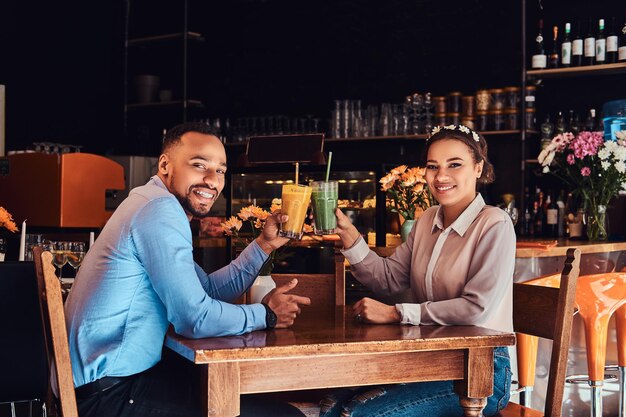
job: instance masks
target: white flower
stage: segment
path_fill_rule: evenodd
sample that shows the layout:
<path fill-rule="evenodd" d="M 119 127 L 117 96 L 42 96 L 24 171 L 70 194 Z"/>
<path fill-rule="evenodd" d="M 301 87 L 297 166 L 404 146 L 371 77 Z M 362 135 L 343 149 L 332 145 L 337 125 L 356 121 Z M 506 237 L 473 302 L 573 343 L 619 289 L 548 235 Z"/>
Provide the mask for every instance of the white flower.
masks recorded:
<path fill-rule="evenodd" d="M 626 163 L 623 161 L 621 161 L 615 164 L 615 166 L 616 170 L 621 174 L 622 174 L 626 173 Z"/>
<path fill-rule="evenodd" d="M 544 166 L 543 171 L 541 172 L 545 173 L 549 173 L 550 171 L 550 167 L 548 166 Z"/>
<path fill-rule="evenodd" d="M 598 151 L 598 154 L 597 154 L 600 159 L 604 161 L 608 159 L 610 156 L 611 152 L 612 151 L 608 149 L 608 146 L 606 146 L 604 147 Z"/>
<path fill-rule="evenodd" d="M 611 164 L 610 163 L 606 161 L 602 161 L 601 164 L 602 168 L 606 171 L 611 167 Z"/>
<path fill-rule="evenodd" d="M 553 160 L 555 156 L 556 153 L 552 150 L 546 147 L 546 148 L 542 150 L 538 157 L 538 159 L 539 163 L 543 166 L 549 166 Z"/>
<path fill-rule="evenodd" d="M 456 130 L 456 125 L 452 125 L 454 124 L 450 125 L 444 126 L 444 129 L 451 130 Z"/>
<path fill-rule="evenodd" d="M 481 141 L 480 140 L 479 136 L 476 132 L 472 131 L 472 135 L 474 140 L 477 142 Z"/>
<path fill-rule="evenodd" d="M 615 135 L 618 139 L 625 140 L 626 140 L 626 130 L 622 130 L 615 133 Z"/>
<path fill-rule="evenodd" d="M 433 135 L 441 131 L 441 126 L 437 126 L 433 128 L 431 132 L 431 135 Z"/>
<path fill-rule="evenodd" d="M 622 146 L 616 146 L 614 150 L 613 149 L 613 154 L 615 158 L 622 161 L 626 160 L 626 147 Z"/>
<path fill-rule="evenodd" d="M 468 134 L 470 133 L 470 129 L 467 127 L 463 125 L 459 125 L 459 129 L 458 130 L 466 134 Z"/>

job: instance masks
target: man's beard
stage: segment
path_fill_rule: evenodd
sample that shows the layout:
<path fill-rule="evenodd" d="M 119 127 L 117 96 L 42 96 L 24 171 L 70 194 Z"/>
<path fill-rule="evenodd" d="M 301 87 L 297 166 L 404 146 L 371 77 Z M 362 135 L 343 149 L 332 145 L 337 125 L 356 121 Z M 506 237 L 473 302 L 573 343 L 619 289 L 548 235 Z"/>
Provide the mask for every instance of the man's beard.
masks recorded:
<path fill-rule="evenodd" d="M 207 206 L 194 207 L 191 200 L 192 189 L 197 188 L 211 189 L 204 185 L 195 185 L 190 187 L 187 195 L 183 196 L 178 193 L 174 191 L 172 193 L 177 199 L 185 211 L 185 212 L 190 214 L 196 218 L 205 218 L 209 216 L 210 209 L 213 205 Z M 213 200 L 214 201 L 218 198 L 219 194 L 218 192 Z M 172 183 L 174 180 L 172 177 Z"/>

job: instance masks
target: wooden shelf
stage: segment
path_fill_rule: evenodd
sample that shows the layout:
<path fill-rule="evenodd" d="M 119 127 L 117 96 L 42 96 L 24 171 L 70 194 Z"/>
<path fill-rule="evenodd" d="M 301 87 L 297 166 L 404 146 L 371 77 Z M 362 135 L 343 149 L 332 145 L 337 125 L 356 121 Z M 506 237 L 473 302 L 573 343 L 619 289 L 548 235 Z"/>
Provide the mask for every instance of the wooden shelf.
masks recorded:
<path fill-rule="evenodd" d="M 355 137 L 345 138 L 328 138 L 324 139 L 324 143 L 347 143 L 361 141 L 405 141 L 424 140 L 430 135 L 422 134 L 416 135 L 408 135 L 386 136 Z M 500 131 L 485 131 L 481 132 L 485 137 L 494 136 L 516 135 L 521 134 L 521 130 L 502 130 Z M 239 142 L 237 143 L 227 143 L 224 145 L 234 147 L 241 146 L 245 146 L 248 142 Z M 538 131 L 530 130 L 525 132 L 530 135 L 538 134 Z"/>
<path fill-rule="evenodd" d="M 155 108 L 159 108 L 179 106 L 184 106 L 185 102 L 182 100 L 177 100 L 175 101 L 158 102 L 140 103 L 130 103 L 126 105 L 128 110 L 139 109 Z M 203 107 L 203 103 L 199 100 L 186 100 L 187 107 L 196 107 L 200 108 Z"/>
<path fill-rule="evenodd" d="M 612 64 L 606 64 L 589 66 L 562 68 L 540 70 L 528 70 L 526 73 L 529 78 L 539 78 L 543 79 L 548 78 L 554 78 L 578 76 L 594 76 L 618 74 L 626 74 L 626 63 L 616 63 Z"/>
<path fill-rule="evenodd" d="M 182 40 L 185 34 L 184 32 L 175 33 L 145 37 L 130 39 L 128 41 L 128 46 L 139 46 L 154 43 L 175 40 Z M 186 32 L 188 40 L 192 40 L 202 42 L 206 39 L 199 33 L 193 32 Z"/>

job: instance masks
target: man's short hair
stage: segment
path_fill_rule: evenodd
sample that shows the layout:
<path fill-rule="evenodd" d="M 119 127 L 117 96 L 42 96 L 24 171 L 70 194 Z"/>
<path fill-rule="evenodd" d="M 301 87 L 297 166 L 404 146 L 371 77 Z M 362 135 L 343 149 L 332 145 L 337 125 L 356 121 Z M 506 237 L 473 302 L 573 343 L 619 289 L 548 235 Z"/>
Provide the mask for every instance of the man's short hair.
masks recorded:
<path fill-rule="evenodd" d="M 165 153 L 168 148 L 179 143 L 180 143 L 181 138 L 185 133 L 194 132 L 219 137 L 216 129 L 204 123 L 196 122 L 188 122 L 186 123 L 180 124 L 168 130 L 165 134 L 163 138 L 161 153 Z"/>

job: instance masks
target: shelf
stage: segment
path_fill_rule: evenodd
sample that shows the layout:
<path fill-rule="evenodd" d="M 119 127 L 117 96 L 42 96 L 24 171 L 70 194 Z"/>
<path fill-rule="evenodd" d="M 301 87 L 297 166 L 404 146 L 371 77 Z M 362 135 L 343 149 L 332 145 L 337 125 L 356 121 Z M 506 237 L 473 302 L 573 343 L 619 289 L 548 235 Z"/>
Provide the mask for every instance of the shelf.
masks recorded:
<path fill-rule="evenodd" d="M 130 39 L 128 41 L 128 46 L 139 46 L 148 44 L 153 43 L 163 42 L 173 40 L 182 40 L 185 34 L 184 32 L 175 33 L 145 37 Z M 206 39 L 200 34 L 195 32 L 187 32 L 187 36 L 188 40 L 192 40 L 202 42 Z"/>
<path fill-rule="evenodd" d="M 626 63 L 616 63 L 612 64 L 607 64 L 588 66 L 563 68 L 559 68 L 540 70 L 530 70 L 526 72 L 527 76 L 531 78 L 553 78 L 579 76 L 593 76 L 619 74 L 626 74 Z"/>
<path fill-rule="evenodd" d="M 185 102 L 182 100 L 178 100 L 174 101 L 159 102 L 139 103 L 130 103 L 125 106 L 129 110 L 138 109 L 159 108 L 179 106 L 183 106 Z M 187 107 L 192 107 L 203 108 L 203 103 L 199 100 L 186 100 Z"/>
<path fill-rule="evenodd" d="M 416 135 L 408 135 L 386 136 L 357 137 L 343 138 L 328 138 L 324 139 L 324 143 L 347 143 L 359 141 L 392 141 L 399 140 L 403 141 L 424 140 L 430 135 L 422 134 Z M 500 136 L 521 134 L 521 130 L 502 130 L 500 131 L 484 131 L 480 133 L 485 136 Z M 240 146 L 245 146 L 248 142 L 239 142 L 237 143 L 226 143 L 225 146 L 235 147 Z M 525 133 L 532 135 L 538 134 L 538 131 L 529 130 Z"/>

